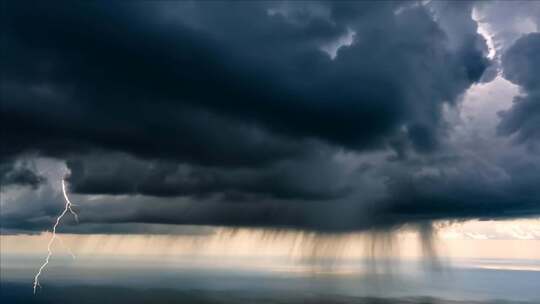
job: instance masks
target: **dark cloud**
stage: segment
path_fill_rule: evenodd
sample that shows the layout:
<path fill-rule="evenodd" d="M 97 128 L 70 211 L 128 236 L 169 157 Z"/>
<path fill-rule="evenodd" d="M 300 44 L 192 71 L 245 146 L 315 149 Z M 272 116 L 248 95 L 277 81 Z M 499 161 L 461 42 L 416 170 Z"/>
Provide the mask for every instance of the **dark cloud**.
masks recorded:
<path fill-rule="evenodd" d="M 192 196 L 201 198 L 219 193 L 236 200 L 247 199 L 254 196 L 270 197 L 280 199 L 326 200 L 346 195 L 350 192 L 344 181 L 339 182 L 341 168 L 329 160 L 330 154 L 321 152 L 319 155 L 292 162 L 282 162 L 266 168 L 232 168 L 210 167 L 183 163 L 179 164 L 163 161 L 145 161 L 122 154 L 104 154 L 77 158 L 68 161 L 67 165 L 71 172 L 68 180 L 73 191 L 83 194 L 138 194 L 154 196 Z"/>
<path fill-rule="evenodd" d="M 466 75 L 470 81 L 478 81 L 482 76 L 485 70 L 490 64 L 489 60 L 484 56 L 488 51 L 486 42 L 482 36 L 478 35 L 478 27 L 476 22 L 472 18 L 472 11 L 475 3 L 471 1 L 452 2 L 448 1 L 434 1 L 431 4 L 437 18 L 438 23 L 444 31 L 451 48 L 459 55 L 457 56 L 461 62 L 457 65 L 464 70 Z"/>
<path fill-rule="evenodd" d="M 531 33 L 520 38 L 509 48 L 502 58 L 503 64 L 504 77 L 514 83 L 521 86 L 524 94 L 515 98 L 513 106 L 508 110 L 500 113 L 501 117 L 501 122 L 498 128 L 498 132 L 503 135 L 510 135 L 515 134 L 519 142 L 538 142 L 540 139 L 540 72 L 540 33 Z"/>
<path fill-rule="evenodd" d="M 447 157 L 443 159 L 421 160 L 412 160 L 398 166 L 394 164 L 365 167 L 353 177 L 356 192 L 339 198 L 316 201 L 298 200 L 282 201 L 269 197 L 257 197 L 255 204 L 252 200 L 226 200 L 220 192 L 205 198 L 174 200 L 169 199 L 157 200 L 143 197 L 136 199 L 126 197 L 113 210 L 113 215 L 106 215 L 104 209 L 111 208 L 109 198 L 104 198 L 87 207 L 85 218 L 90 222 L 121 223 L 155 223 L 215 225 L 302 229 L 331 232 L 377 229 L 389 229 L 429 222 L 434 220 L 503 219 L 540 216 L 540 191 L 536 185 L 540 177 L 540 161 L 512 159 L 500 167 L 492 167 L 480 159 L 472 160 L 459 157 Z M 377 194 L 378 180 L 383 183 L 382 193 Z M 133 206 L 129 212 L 121 212 L 125 205 Z M 361 176 L 369 180 L 362 183 Z"/>
<path fill-rule="evenodd" d="M 149 232 L 163 233 L 166 229 L 151 230 L 151 224 L 182 225 L 217 225 L 236 227 L 258 227 L 274 229 L 297 229 L 324 232 L 340 232 L 364 230 L 388 230 L 404 227 L 422 227 L 434 220 L 499 219 L 531 217 L 540 215 L 540 192 L 536 182 L 540 179 L 540 159 L 521 157 L 517 155 L 505 156 L 502 161 L 491 165 L 486 153 L 480 156 L 454 155 L 429 158 L 419 157 L 389 162 L 377 160 L 356 165 L 350 174 L 335 164 L 325 170 L 336 173 L 317 175 L 322 169 L 315 167 L 313 174 L 294 166 L 288 170 L 298 169 L 299 175 L 282 180 L 290 188 L 282 189 L 274 183 L 263 184 L 257 182 L 277 169 L 260 172 L 230 171 L 230 176 L 210 168 L 199 168 L 182 165 L 172 167 L 130 158 L 124 155 L 109 155 L 100 161 L 95 158 L 79 159 L 82 168 L 72 169 L 73 173 L 70 189 L 99 195 L 79 195 L 72 193 L 71 198 L 80 212 L 81 224 L 77 225 L 70 217 L 63 221 L 62 231 L 78 233 L 106 232 L 110 233 Z M 33 231 L 47 229 L 58 213 L 63 199 L 52 184 L 47 192 L 42 186 L 38 192 L 27 190 L 4 202 L 1 218 L 3 230 Z M 327 196 L 336 185 L 343 185 L 347 191 L 335 196 Z M 153 181 L 149 176 L 157 176 Z"/>
<path fill-rule="evenodd" d="M 470 159 L 464 148 L 448 146 L 446 135 L 452 130 L 443 119 L 443 107 L 456 105 L 465 91 L 480 79 L 488 64 L 485 42 L 471 17 L 472 3 L 437 2 L 424 6 L 413 2 L 329 2 L 190 3 L 186 2 L 79 2 L 68 5 L 37 4 L 32 6 L 7 3 L 2 44 L 2 159 L 8 159 L 29 152 L 64 160 L 70 172 L 68 179 L 75 201 L 85 208 L 80 221 L 94 227 L 87 231 L 100 231 L 97 224 L 114 231 L 111 225 L 174 224 L 245 226 L 341 231 L 397 227 L 409 224 L 425 227 L 430 220 L 449 219 L 526 217 L 540 214 L 539 193 L 534 184 L 540 177 L 537 159 L 521 164 L 513 155 L 507 159 Z M 63 200 L 50 188 L 42 206 L 26 191 L 17 199 L 37 202 L 25 212 L 14 210 L 2 213 L 2 228 L 35 230 L 46 228 L 57 212 L 50 202 Z M 533 66 L 533 57 L 511 49 L 505 57 L 505 76 L 531 93 L 536 87 L 538 73 L 524 71 L 523 66 Z M 503 118 L 502 130 L 529 130 L 534 123 L 533 111 L 528 111 L 530 122 L 512 109 Z M 533 48 L 532 38 L 522 38 L 528 42 L 516 43 L 515 49 Z M 493 171 L 485 162 L 495 162 Z"/>
<path fill-rule="evenodd" d="M 470 170 L 469 175 L 445 176 L 444 174 L 431 176 L 412 176 L 408 175 L 394 178 L 390 180 L 389 189 L 390 193 L 389 198 L 382 203 L 383 207 L 378 211 L 388 218 L 389 223 L 393 219 L 399 222 L 417 222 L 437 220 L 500 219 L 507 219 L 538 216 L 540 212 L 540 192 L 537 188 L 536 181 L 540 177 L 538 165 L 526 169 L 533 172 L 534 176 L 527 176 L 511 175 L 517 180 L 492 180 L 483 176 L 485 172 L 480 173 Z"/>
<path fill-rule="evenodd" d="M 28 162 L 16 162 L 11 160 L 7 160 L 0 163 L 0 185 L 4 187 L 16 185 L 17 186 L 29 186 L 35 189 L 42 183 L 46 180 L 44 177 L 35 172 L 32 167 Z"/>
<path fill-rule="evenodd" d="M 197 4 L 161 5 L 144 2 L 109 5 L 97 2 L 63 6 L 40 3 L 30 6 L 10 3 L 3 21 L 4 29 L 2 69 L 5 80 L 2 85 L 4 103 L 2 110 L 5 145 L 2 154 L 12 154 L 27 150 L 37 150 L 48 155 L 62 155 L 69 152 L 96 148 L 123 151 L 143 157 L 166 158 L 208 164 L 254 165 L 299 154 L 302 148 L 287 141 L 314 138 L 353 149 L 363 149 L 381 145 L 404 129 L 412 128 L 413 144 L 421 150 L 433 150 L 437 140 L 441 107 L 444 102 L 450 103 L 480 76 L 484 61 L 481 50 L 473 46 L 455 48 L 447 46 L 447 37 L 425 8 L 410 8 L 394 14 L 398 4 L 361 4 L 359 9 L 345 13 L 341 5 L 309 4 L 280 8 L 277 3 L 235 4 Z M 352 46 L 340 48 L 334 61 L 320 48 L 324 45 L 334 43 L 349 30 L 354 31 L 356 39 Z M 172 11 L 173 17 L 163 16 L 165 10 Z"/>

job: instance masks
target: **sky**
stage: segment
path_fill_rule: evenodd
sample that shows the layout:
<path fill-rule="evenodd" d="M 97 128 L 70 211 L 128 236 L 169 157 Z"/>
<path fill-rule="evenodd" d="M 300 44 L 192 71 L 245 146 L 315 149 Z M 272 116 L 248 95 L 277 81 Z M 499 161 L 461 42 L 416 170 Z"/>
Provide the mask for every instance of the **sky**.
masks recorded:
<path fill-rule="evenodd" d="M 86 252 L 76 244 L 101 238 L 117 244 L 112 251 L 144 254 L 147 237 L 166 238 L 150 250 L 167 251 L 174 237 L 200 239 L 210 244 L 225 233 L 242 248 L 238 254 L 257 253 L 268 236 L 279 241 L 269 252 L 290 252 L 296 236 L 318 236 L 351 243 L 349 235 L 368 234 L 382 244 L 411 232 L 418 235 L 420 251 L 431 256 L 447 252 L 433 244 L 435 238 L 445 239 L 456 255 L 540 259 L 540 3 L 535 1 L 499 2 L 433 1 L 336 2 L 318 1 L 197 2 L 185 1 L 87 1 L 62 3 L 3 1 L 1 12 L 1 105 L 0 192 L 2 251 L 13 253 L 43 251 L 51 229 L 64 204 L 60 183 L 64 178 L 81 222 L 66 215 L 59 228 L 74 251 Z M 223 252 L 222 245 L 209 245 L 214 252 Z M 506 248 L 499 255 L 488 248 Z M 129 237 L 134 244 L 120 243 Z"/>

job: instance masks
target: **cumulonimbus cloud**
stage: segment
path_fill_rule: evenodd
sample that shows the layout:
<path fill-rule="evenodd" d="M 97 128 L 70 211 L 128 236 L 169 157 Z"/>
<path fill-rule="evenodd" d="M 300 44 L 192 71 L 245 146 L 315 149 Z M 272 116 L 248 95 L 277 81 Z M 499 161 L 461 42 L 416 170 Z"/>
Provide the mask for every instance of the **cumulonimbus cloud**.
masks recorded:
<path fill-rule="evenodd" d="M 452 129 L 443 118 L 443 108 L 457 105 L 463 93 L 480 80 L 489 63 L 485 42 L 471 16 L 473 3 L 441 3 L 363 2 L 241 3 L 125 2 L 119 3 L 81 2 L 68 5 L 37 4 L 31 7 L 13 2 L 6 4 L 7 15 L 3 20 L 2 58 L 1 159 L 5 163 L 26 154 L 65 160 L 71 173 L 69 184 L 87 205 L 80 221 L 95 224 L 128 223 L 154 223 L 272 227 L 334 231 L 361 230 L 442 219 L 495 218 L 539 215 L 538 193 L 533 183 L 539 171 L 536 160 L 499 162 L 510 179 L 491 174 L 481 159 L 468 159 L 458 148 L 445 146 L 446 136 Z M 5 214 L 2 221 L 11 229 L 42 229 L 43 222 Z M 520 62 L 519 52 L 509 50 L 503 62 Z M 508 125 L 514 114 L 506 114 L 502 125 Z M 519 175 L 522 166 L 528 167 L 529 175 Z M 512 81 L 513 72 L 505 67 L 505 75 Z M 336 48 L 335 55 L 327 52 L 328 44 Z M 45 207 L 40 216 L 54 214 Z M 340 42 L 344 35 L 351 39 L 346 43 Z"/>

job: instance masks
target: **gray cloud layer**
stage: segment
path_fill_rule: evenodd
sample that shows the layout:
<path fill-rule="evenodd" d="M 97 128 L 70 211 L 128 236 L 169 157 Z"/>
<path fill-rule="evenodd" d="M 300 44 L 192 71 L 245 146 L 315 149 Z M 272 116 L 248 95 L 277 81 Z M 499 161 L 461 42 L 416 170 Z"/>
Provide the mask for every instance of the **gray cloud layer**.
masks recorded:
<path fill-rule="evenodd" d="M 481 36 L 467 33 L 455 46 L 448 41 L 444 32 L 424 8 L 410 8 L 396 15 L 397 4 L 368 3 L 349 8 L 346 3 L 322 4 L 323 17 L 309 4 L 284 8 L 282 13 L 269 14 L 275 3 L 201 5 L 174 5 L 168 9 L 183 12 L 170 21 L 150 12 L 156 5 L 139 3 L 116 6 L 82 3 L 68 6 L 29 6 L 8 5 L 9 14 L 4 22 L 6 29 L 2 67 L 6 76 L 2 89 L 5 97 L 3 110 L 6 146 L 2 154 L 7 155 L 30 149 L 53 155 L 98 148 L 126 151 L 144 157 L 159 157 L 221 165 L 257 164 L 293 155 L 303 149 L 286 140 L 300 141 L 312 138 L 353 149 L 364 149 L 382 144 L 404 131 L 414 147 L 422 151 L 435 148 L 440 121 L 440 108 L 444 102 L 453 103 L 458 95 L 480 77 L 487 63 L 478 47 Z M 348 29 L 354 30 L 356 41 L 350 46 L 339 49 L 339 55 L 333 60 L 317 47 L 339 38 Z"/>
<path fill-rule="evenodd" d="M 512 108 L 501 113 L 502 120 L 498 129 L 499 133 L 504 135 L 517 134 L 517 139 L 522 142 L 526 141 L 538 142 L 540 139 L 540 72 L 540 33 L 532 33 L 518 39 L 508 50 L 503 57 L 504 76 L 509 80 L 516 84 L 520 85 L 523 90 L 523 95 L 515 98 Z"/>
<path fill-rule="evenodd" d="M 540 164 L 534 156 L 517 162 L 513 150 L 484 160 L 468 155 L 462 147 L 448 145 L 448 135 L 455 128 L 443 119 L 443 109 L 457 106 L 463 93 L 481 78 L 489 63 L 486 44 L 471 16 L 472 3 L 437 2 L 428 4 L 393 2 L 268 2 L 244 3 L 138 2 L 80 2 L 68 5 L 37 3 L 31 6 L 9 2 L 3 19 L 1 104 L 2 147 L 0 153 L 2 184 L 11 190 L 13 183 L 39 185 L 34 178 L 16 178 L 12 161 L 22 156 L 50 157 L 67 161 L 70 187 L 86 210 L 80 219 L 88 223 L 154 223 L 278 227 L 335 231 L 382 228 L 447 219 L 527 217 L 540 214 L 539 195 L 535 182 L 540 176 Z M 519 39 L 503 58 L 504 76 L 523 87 L 528 97 L 504 114 L 499 130 L 504 135 L 519 132 L 524 139 L 538 132 L 536 111 L 522 111 L 538 103 L 536 96 L 538 73 L 521 67 L 537 64 L 535 34 Z M 56 212 L 46 203 L 23 210 L 14 206 L 18 200 L 53 202 L 62 198 L 48 186 L 42 186 L 39 199 L 27 189 L 7 199 L 11 208 L 2 214 L 2 227 L 10 229 L 44 229 Z M 495 173 L 484 163 L 492 161 L 504 174 Z M 353 37 L 352 43 L 344 42 L 343 37 Z"/>

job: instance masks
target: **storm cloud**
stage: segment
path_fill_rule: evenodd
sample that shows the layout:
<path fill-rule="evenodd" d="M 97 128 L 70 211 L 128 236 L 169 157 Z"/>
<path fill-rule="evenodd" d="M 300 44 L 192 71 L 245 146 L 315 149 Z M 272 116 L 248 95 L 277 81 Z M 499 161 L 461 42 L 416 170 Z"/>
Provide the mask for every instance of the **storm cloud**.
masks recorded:
<path fill-rule="evenodd" d="M 0 184 L 3 186 L 29 186 L 36 189 L 39 185 L 45 181 L 45 178 L 36 173 L 34 169 L 29 162 L 22 161 L 15 161 L 11 160 L 11 161 L 0 162 Z"/>
<path fill-rule="evenodd" d="M 34 189 L 3 190 L 2 228 L 42 230 L 56 213 L 49 203 L 60 198 L 54 184 L 61 174 L 47 177 L 21 178 L 26 172 L 13 173 L 18 158 L 34 158 L 67 172 L 69 185 L 81 208 L 81 225 L 146 224 L 216 225 L 344 231 L 424 224 L 436 220 L 527 217 L 540 215 L 540 194 L 534 182 L 540 177 L 540 160 L 511 145 L 498 155 L 490 155 L 491 142 L 476 145 L 473 152 L 461 142 L 454 142 L 456 127 L 444 116 L 450 111 L 458 111 L 465 93 L 486 80 L 482 76 L 492 62 L 487 58 L 488 48 L 472 15 L 475 4 L 464 2 L 222 2 L 98 2 L 6 3 L 2 20 L 1 137 L 2 185 L 13 183 L 32 185 Z M 538 111 L 526 110 L 537 104 L 538 72 L 522 69 L 537 64 L 537 33 L 520 38 L 503 57 L 504 77 L 523 88 L 525 99 L 503 114 L 498 131 L 505 136 L 517 133 L 524 140 L 538 135 Z M 16 204 L 23 199 L 33 205 L 26 209 Z"/>
<path fill-rule="evenodd" d="M 515 134 L 519 142 L 538 142 L 540 139 L 540 73 L 537 72 L 540 70 L 540 33 L 532 33 L 518 39 L 508 50 L 503 57 L 504 74 L 505 78 L 522 87 L 523 94 L 515 98 L 513 107 L 507 111 L 501 112 L 502 121 L 498 129 L 499 133 L 505 135 Z"/>
<path fill-rule="evenodd" d="M 311 138 L 357 150 L 381 145 L 404 130 L 414 146 L 421 150 L 435 149 L 442 103 L 454 103 L 457 96 L 480 77 L 487 63 L 476 44 L 463 43 L 452 45 L 441 28 L 425 8 L 408 8 L 397 14 L 398 4 L 360 4 L 358 8 L 341 7 L 349 4 L 309 4 L 280 8 L 279 3 L 192 4 L 172 4 L 156 5 L 143 3 L 112 5 L 99 2 L 52 6 L 38 3 L 34 6 L 8 4 L 2 66 L 5 77 L 2 88 L 5 101 L 2 108 L 7 154 L 33 149 L 52 155 L 64 154 L 68 151 L 98 148 L 124 151 L 143 157 L 159 157 L 215 164 L 259 163 L 295 154 L 296 150 L 285 143 L 287 139 L 297 141 Z M 339 48 L 334 60 L 320 48 L 334 42 L 351 30 L 356 38 L 350 46 Z M 178 11 L 178 15 L 162 16 L 161 10 Z M 274 136 L 285 137 L 283 144 Z"/>

